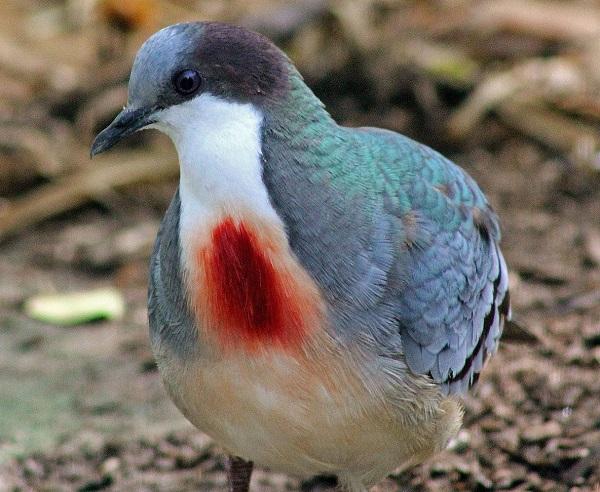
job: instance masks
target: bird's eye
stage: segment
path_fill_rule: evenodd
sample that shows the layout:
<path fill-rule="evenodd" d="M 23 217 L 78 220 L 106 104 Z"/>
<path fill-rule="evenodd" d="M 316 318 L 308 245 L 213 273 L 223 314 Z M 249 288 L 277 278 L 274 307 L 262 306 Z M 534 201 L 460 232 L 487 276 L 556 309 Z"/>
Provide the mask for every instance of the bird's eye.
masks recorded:
<path fill-rule="evenodd" d="M 196 92 L 199 88 L 201 84 L 201 79 L 200 74 L 195 70 L 191 69 L 187 69 L 177 73 L 174 77 L 173 80 L 174 87 L 177 92 L 182 95 L 190 95 Z"/>

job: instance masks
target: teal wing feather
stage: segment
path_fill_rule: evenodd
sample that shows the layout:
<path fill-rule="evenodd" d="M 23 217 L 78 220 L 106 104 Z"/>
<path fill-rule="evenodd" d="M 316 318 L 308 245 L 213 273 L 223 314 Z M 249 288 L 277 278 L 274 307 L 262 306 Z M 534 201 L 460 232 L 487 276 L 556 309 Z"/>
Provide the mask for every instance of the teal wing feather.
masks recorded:
<path fill-rule="evenodd" d="M 410 370 L 416 374 L 429 375 L 446 392 L 464 392 L 476 379 L 488 355 L 496 349 L 504 321 L 510 314 L 507 269 L 498 245 L 500 233 L 497 219 L 476 183 L 458 167 L 433 150 L 394 132 L 372 128 L 352 129 L 339 126 L 312 105 L 309 111 L 301 110 L 285 119 L 285 124 L 268 118 L 263 131 L 263 178 L 273 205 L 285 224 L 290 245 L 300 262 L 318 284 L 330 308 L 331 323 L 337 336 L 359 341 L 386 358 L 404 358 Z M 289 124 L 295 122 L 299 128 L 291 130 Z"/>
<path fill-rule="evenodd" d="M 428 375 L 448 393 L 463 393 L 476 381 L 488 356 L 496 350 L 505 319 L 510 317 L 507 268 L 499 247 L 500 231 L 497 218 L 477 184 L 457 166 L 430 148 L 394 133 L 375 129 L 361 129 L 366 148 L 371 149 L 369 159 L 379 176 L 384 198 L 383 210 L 395 220 L 396 240 L 396 260 L 389 273 L 389 290 L 386 295 L 392 296 L 403 353 L 409 368 L 415 373 Z"/>

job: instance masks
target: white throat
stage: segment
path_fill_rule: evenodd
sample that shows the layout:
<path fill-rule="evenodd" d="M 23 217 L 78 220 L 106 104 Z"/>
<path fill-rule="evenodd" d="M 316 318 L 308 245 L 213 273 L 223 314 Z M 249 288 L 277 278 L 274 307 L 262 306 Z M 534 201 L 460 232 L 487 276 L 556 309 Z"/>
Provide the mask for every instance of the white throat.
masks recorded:
<path fill-rule="evenodd" d="M 262 180 L 261 145 L 261 127 L 263 114 L 251 104 L 229 102 L 208 94 L 203 94 L 190 100 L 162 111 L 153 127 L 167 134 L 175 144 L 180 164 L 180 194 L 181 204 L 180 235 L 184 246 L 194 239 L 203 227 L 222 215 L 237 215 L 249 212 L 264 219 L 278 221 L 278 217 L 270 202 L 267 190 Z"/>
<path fill-rule="evenodd" d="M 182 204 L 186 202 L 213 212 L 217 209 L 226 209 L 249 208 L 258 213 L 271 212 L 267 191 L 262 180 L 261 145 L 260 133 L 263 116 L 261 112 L 251 104 L 229 102 L 208 94 L 203 94 L 188 101 L 171 107 L 161 112 L 157 123 L 152 126 L 167 134 L 173 141 L 178 153 L 180 164 L 180 191 Z"/>

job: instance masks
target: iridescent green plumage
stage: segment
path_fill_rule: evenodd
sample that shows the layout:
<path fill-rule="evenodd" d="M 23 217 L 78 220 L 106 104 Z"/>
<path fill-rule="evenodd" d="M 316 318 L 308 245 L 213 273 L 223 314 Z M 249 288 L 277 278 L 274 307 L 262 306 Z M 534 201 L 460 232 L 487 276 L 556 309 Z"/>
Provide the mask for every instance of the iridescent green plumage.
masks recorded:
<path fill-rule="evenodd" d="M 447 390 L 463 392 L 476 378 L 488 353 L 494 351 L 501 332 L 504 318 L 509 315 L 506 266 L 498 247 L 500 235 L 497 219 L 480 189 L 464 171 L 434 150 L 394 132 L 372 128 L 351 129 L 337 125 L 291 66 L 291 89 L 286 100 L 267 109 L 263 133 L 264 179 L 276 209 L 287 225 L 291 244 L 296 254 L 327 295 L 338 331 L 346 336 L 360 336 L 382 343 L 378 350 L 392 358 L 404 353 L 410 368 L 419 374 L 429 374 Z"/>

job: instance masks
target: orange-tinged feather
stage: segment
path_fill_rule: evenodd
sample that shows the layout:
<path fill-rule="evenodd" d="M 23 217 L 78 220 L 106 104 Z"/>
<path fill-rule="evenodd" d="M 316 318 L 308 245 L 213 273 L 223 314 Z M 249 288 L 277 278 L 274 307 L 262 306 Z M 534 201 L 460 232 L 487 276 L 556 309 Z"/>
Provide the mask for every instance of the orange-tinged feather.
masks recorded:
<path fill-rule="evenodd" d="M 310 278 L 290 252 L 281 232 L 272 226 L 250 220 L 237 220 L 228 216 L 219 221 L 212 229 L 207 240 L 195 250 L 196 281 L 195 304 L 201 325 L 215 338 L 223 349 L 242 349 L 250 352 L 266 348 L 296 349 L 301 346 L 310 334 L 322 323 L 320 293 Z"/>

